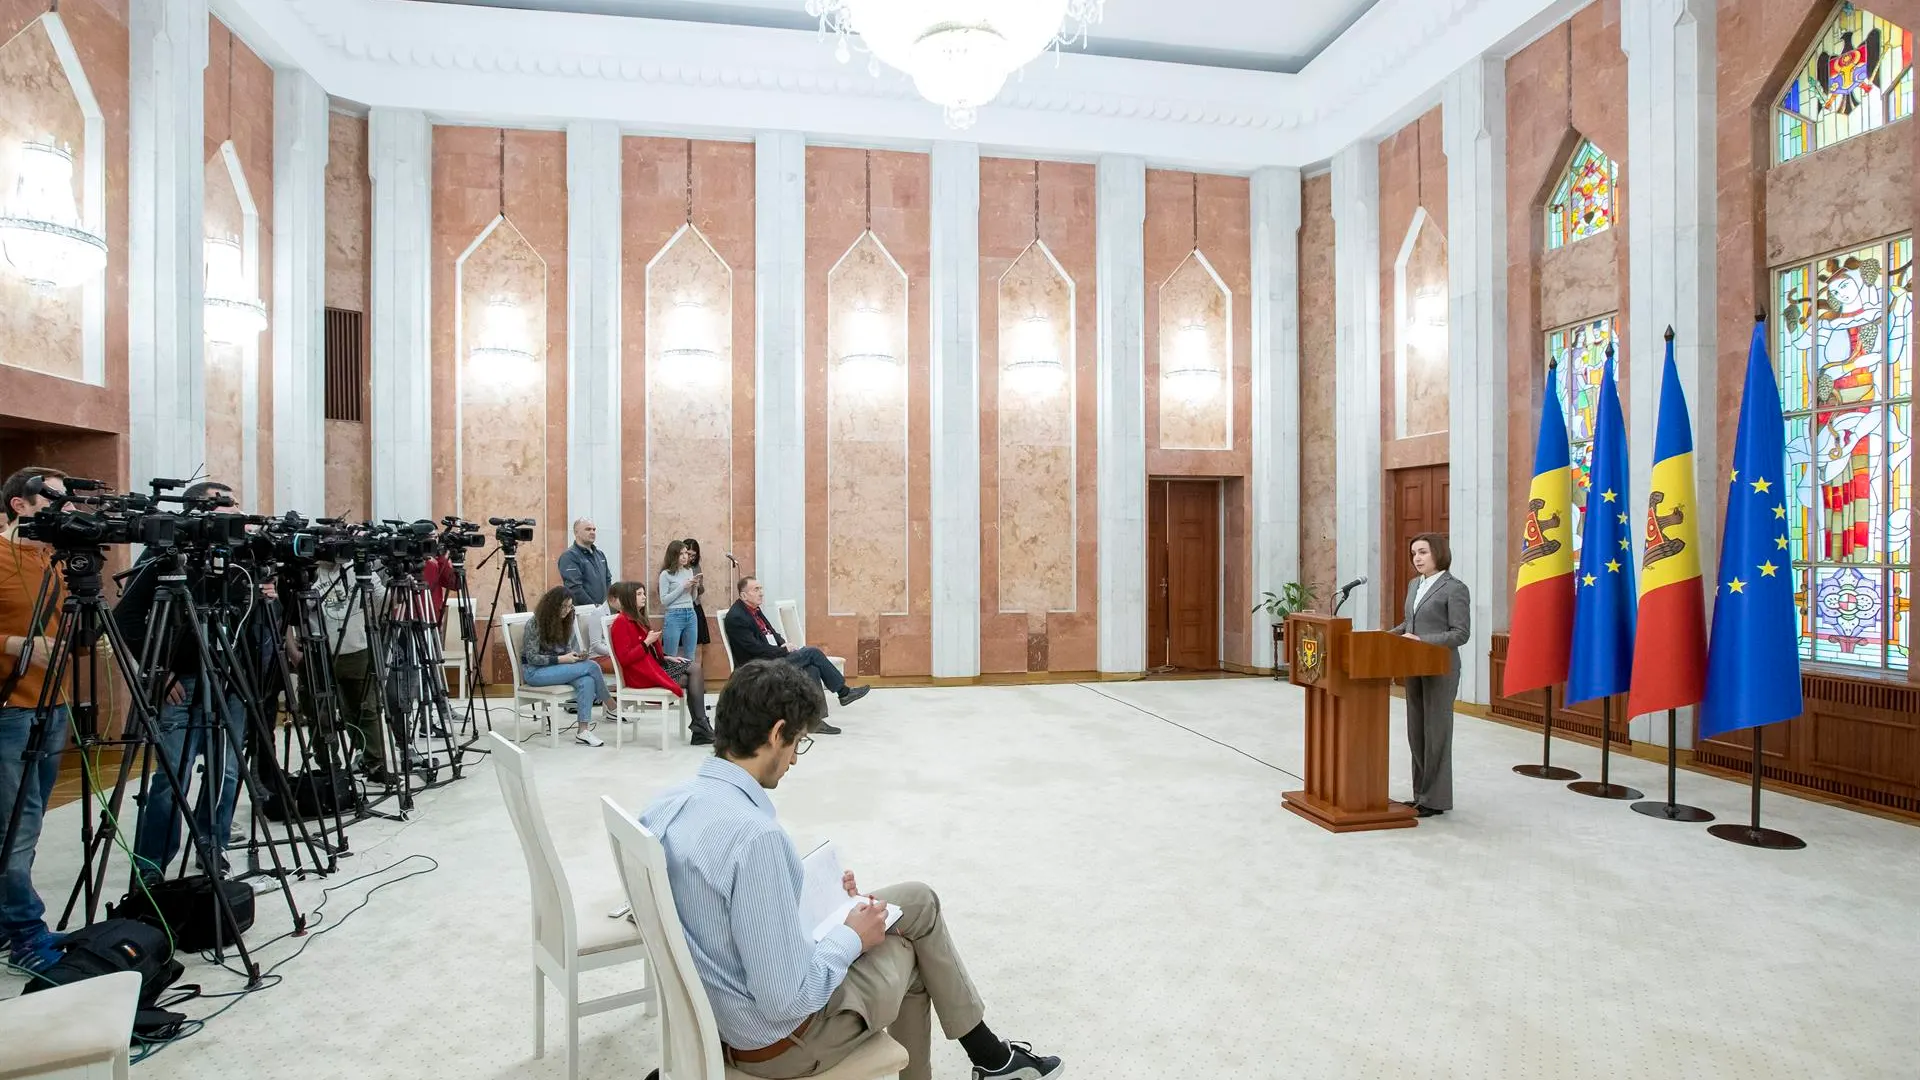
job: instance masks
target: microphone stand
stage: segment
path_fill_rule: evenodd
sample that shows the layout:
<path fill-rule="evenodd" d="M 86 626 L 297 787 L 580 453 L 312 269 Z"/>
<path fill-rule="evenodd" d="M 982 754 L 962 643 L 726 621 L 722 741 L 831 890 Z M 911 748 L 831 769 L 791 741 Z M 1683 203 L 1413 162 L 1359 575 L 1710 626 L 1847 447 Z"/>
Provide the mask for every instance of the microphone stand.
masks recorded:
<path fill-rule="evenodd" d="M 1349 597 L 1352 590 L 1351 585 L 1347 588 L 1343 588 L 1340 592 L 1330 617 L 1337 618 L 1341 608 Z"/>

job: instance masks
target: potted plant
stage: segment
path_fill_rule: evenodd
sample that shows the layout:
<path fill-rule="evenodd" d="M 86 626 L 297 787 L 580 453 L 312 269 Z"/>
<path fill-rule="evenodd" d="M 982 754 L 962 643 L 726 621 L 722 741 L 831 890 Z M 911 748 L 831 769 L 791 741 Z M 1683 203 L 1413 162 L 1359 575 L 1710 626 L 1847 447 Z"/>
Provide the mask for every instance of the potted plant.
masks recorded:
<path fill-rule="evenodd" d="M 1258 611 L 1264 608 L 1271 618 L 1273 627 L 1273 649 L 1275 678 L 1281 678 L 1290 667 L 1283 643 L 1284 624 L 1288 616 L 1309 609 L 1317 598 L 1317 588 L 1295 581 L 1285 583 L 1279 592 L 1266 591 L 1252 610 Z"/>

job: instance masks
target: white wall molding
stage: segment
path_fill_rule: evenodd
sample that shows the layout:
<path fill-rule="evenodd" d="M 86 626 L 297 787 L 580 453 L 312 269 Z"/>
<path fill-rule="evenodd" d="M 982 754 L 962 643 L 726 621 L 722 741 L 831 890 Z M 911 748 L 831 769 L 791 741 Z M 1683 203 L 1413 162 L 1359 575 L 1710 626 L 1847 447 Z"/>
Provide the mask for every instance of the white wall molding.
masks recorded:
<path fill-rule="evenodd" d="M 1101 158 L 1097 166 L 1096 228 L 1097 454 L 1097 573 L 1098 669 L 1103 672 L 1136 672 L 1146 667 L 1146 461 L 1144 383 L 1144 253 L 1145 163 L 1138 157 Z"/>
<path fill-rule="evenodd" d="M 274 507 L 280 513 L 294 509 L 312 518 L 325 514 L 325 366 L 323 317 L 325 289 L 325 173 L 330 150 L 328 99 L 318 83 L 297 69 L 275 71 L 273 208 L 274 238 L 272 350 L 273 371 Z"/>
<path fill-rule="evenodd" d="M 1693 422 L 1697 542 L 1703 571 L 1711 576 L 1717 563 L 1720 510 L 1714 503 L 1719 468 L 1714 420 L 1717 397 L 1717 205 L 1716 4 L 1711 0 L 1645 0 L 1622 6 L 1622 47 L 1628 57 L 1628 143 L 1633 182 L 1626 186 L 1631 326 L 1626 358 L 1632 493 L 1643 500 L 1649 488 L 1667 326 L 1674 326 L 1676 363 Z M 1643 716 L 1631 721 L 1632 738 L 1666 745 L 1664 717 Z M 1642 555 L 1644 536 L 1637 517 L 1633 531 L 1636 559 Z M 1679 744 L 1691 746 L 1691 725 L 1682 721 Z M 1710 618 L 1713 591 L 1705 594 Z M 1645 514 L 1642 502 L 1632 512 Z"/>
<path fill-rule="evenodd" d="M 138 491 L 155 475 L 187 480 L 205 464 L 203 231 L 205 154 L 203 77 L 208 58 L 208 16 L 205 0 L 133 0 L 130 9 L 130 132 L 128 369 L 130 410 L 129 485 Z"/>
<path fill-rule="evenodd" d="M 567 127 L 568 253 L 568 517 L 593 519 L 598 529 L 597 546 L 605 553 L 616 580 L 620 575 L 623 546 L 621 398 L 622 328 L 622 138 L 616 125 L 605 122 L 576 122 Z"/>
<path fill-rule="evenodd" d="M 805 294 L 806 142 L 795 133 L 771 133 L 756 138 L 755 267 L 755 553 L 753 563 L 739 567 L 742 573 L 760 576 L 771 597 L 797 600 L 803 615 L 806 611 L 806 539 Z"/>
<path fill-rule="evenodd" d="M 376 108 L 369 113 L 368 154 L 372 190 L 371 287 L 372 510 L 374 519 L 414 519 L 433 516 L 431 481 L 432 470 L 430 316 L 432 132 L 424 112 Z"/>
<path fill-rule="evenodd" d="M 1449 388 L 1450 540 L 1454 555 L 1453 574 L 1468 584 L 1472 597 L 1472 639 L 1461 651 L 1460 698 L 1477 703 L 1489 702 L 1488 644 L 1494 631 L 1506 629 L 1511 582 L 1507 578 L 1507 555 L 1514 543 L 1509 531 L 1507 438 L 1512 424 L 1528 424 L 1529 418 L 1511 416 L 1508 408 L 1506 126 L 1505 61 L 1480 58 L 1450 76 L 1443 91 L 1443 134 L 1448 166 Z"/>
<path fill-rule="evenodd" d="M 931 268 L 929 281 L 931 337 L 931 456 L 932 674 L 936 677 L 972 677 L 980 673 L 981 452 L 979 367 L 980 305 L 980 155 L 977 143 L 938 142 L 931 153 Z"/>
<path fill-rule="evenodd" d="M 1351 595 L 1341 614 L 1351 618 L 1355 629 L 1378 629 L 1381 591 L 1393 588 L 1382 572 L 1381 544 L 1383 484 L 1381 458 L 1381 385 L 1379 252 L 1380 217 L 1377 143 L 1367 140 L 1350 145 L 1333 158 L 1332 207 L 1335 224 L 1336 330 L 1335 414 L 1338 431 L 1356 436 L 1336 439 L 1337 512 L 1336 517 L 1336 574 L 1341 584 L 1364 575 L 1370 580 Z"/>
<path fill-rule="evenodd" d="M 1299 578 L 1300 425 L 1299 420 L 1299 231 L 1301 224 L 1301 178 L 1298 168 L 1269 168 L 1256 171 L 1251 178 L 1252 293 L 1252 372 L 1253 594 L 1256 599 Z M 1269 616 L 1262 610 L 1249 615 L 1253 666 L 1270 666 L 1274 660 Z"/>

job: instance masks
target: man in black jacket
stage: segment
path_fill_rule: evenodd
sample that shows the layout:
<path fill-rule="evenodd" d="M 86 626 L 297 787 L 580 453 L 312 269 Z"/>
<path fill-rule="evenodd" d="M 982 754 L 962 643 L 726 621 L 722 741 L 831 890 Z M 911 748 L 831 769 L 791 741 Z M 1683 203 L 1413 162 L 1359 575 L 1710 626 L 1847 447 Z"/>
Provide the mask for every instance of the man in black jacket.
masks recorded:
<path fill-rule="evenodd" d="M 789 647 L 762 611 L 764 591 L 756 577 L 741 578 L 738 587 L 739 598 L 724 616 L 723 625 L 734 662 L 740 664 L 763 659 L 783 659 L 815 675 L 826 689 L 835 693 L 841 705 L 847 705 L 868 694 L 870 687 L 851 686 L 822 651 L 813 646 Z M 818 729 L 821 734 L 837 734 L 839 729 L 828 724 Z"/>

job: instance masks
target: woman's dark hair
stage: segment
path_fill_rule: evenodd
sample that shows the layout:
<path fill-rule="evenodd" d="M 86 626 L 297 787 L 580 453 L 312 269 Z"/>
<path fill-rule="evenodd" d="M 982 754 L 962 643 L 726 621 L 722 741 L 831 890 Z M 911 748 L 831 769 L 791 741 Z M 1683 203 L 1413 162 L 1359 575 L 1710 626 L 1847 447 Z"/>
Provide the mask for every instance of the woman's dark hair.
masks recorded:
<path fill-rule="evenodd" d="M 643 588 L 639 582 L 623 580 L 612 583 L 608 589 L 608 596 L 617 601 L 621 610 L 620 614 L 631 619 L 642 626 L 646 626 L 646 615 L 638 595 Z"/>
<path fill-rule="evenodd" d="M 826 714 L 826 702 L 820 685 L 813 677 L 792 664 L 777 660 L 760 660 L 744 664 L 729 676 L 717 702 L 713 720 L 715 754 L 734 759 L 749 758 L 768 743 L 775 722 L 786 720 L 783 747 L 816 730 Z"/>
<path fill-rule="evenodd" d="M 677 539 L 670 542 L 667 546 L 662 566 L 662 571 L 671 573 L 681 570 L 680 561 L 681 555 L 686 545 L 685 541 Z"/>
<path fill-rule="evenodd" d="M 682 542 L 685 549 L 692 553 L 691 566 L 697 569 L 701 562 L 701 549 L 697 539 L 687 538 Z"/>
<path fill-rule="evenodd" d="M 562 611 L 572 602 L 566 587 L 556 586 L 543 593 L 536 605 L 532 622 L 539 642 L 544 646 L 570 646 L 572 639 L 574 613 L 568 609 L 563 616 Z"/>
<path fill-rule="evenodd" d="M 1427 543 L 1435 561 L 1436 570 L 1441 571 L 1450 570 L 1452 554 L 1448 538 L 1443 534 L 1428 532 L 1415 535 L 1409 542 L 1409 554 L 1411 558 L 1412 544 L 1423 541 Z"/>

